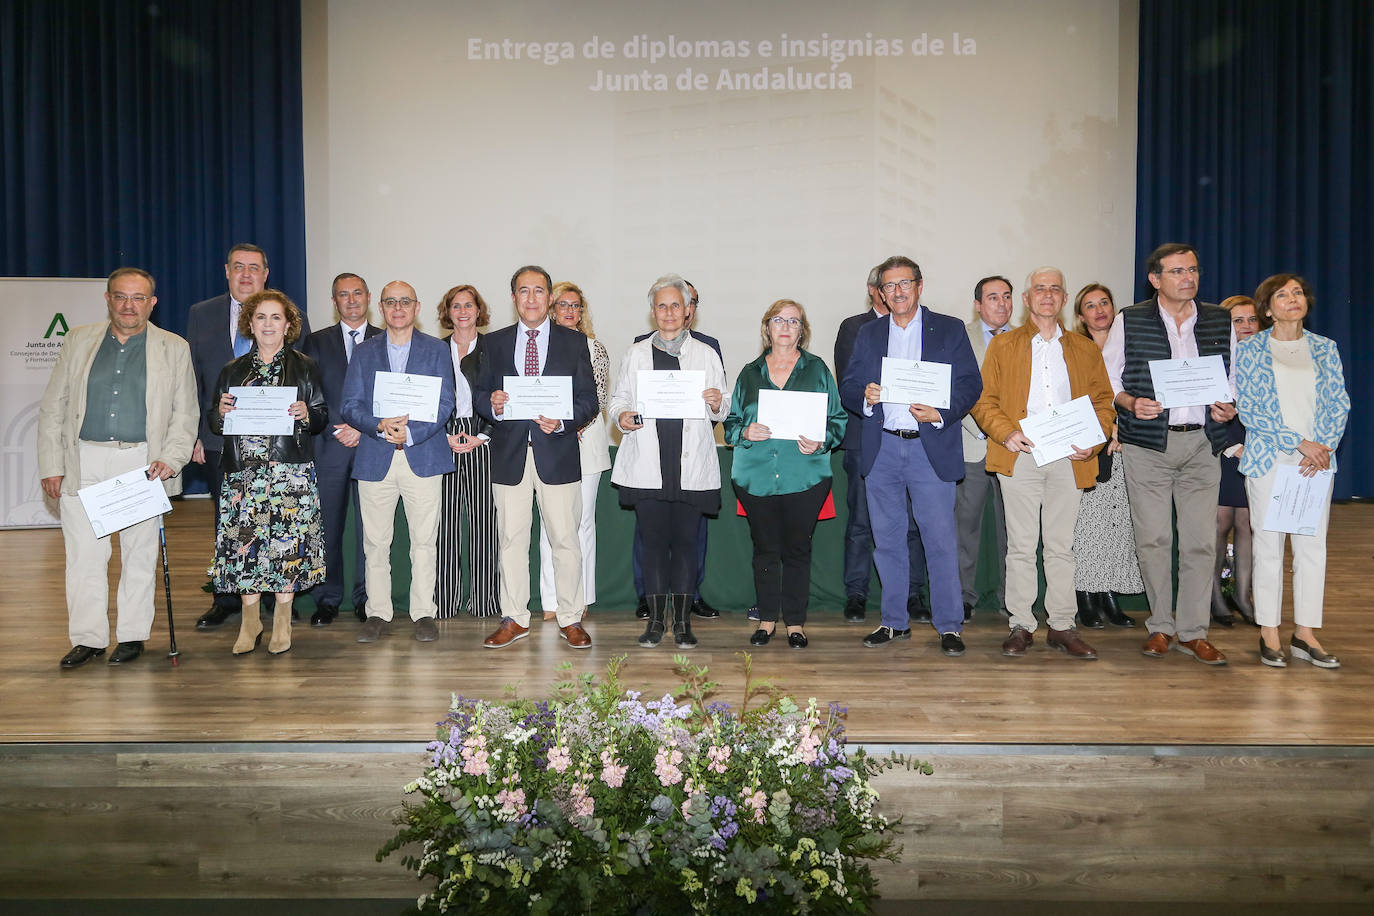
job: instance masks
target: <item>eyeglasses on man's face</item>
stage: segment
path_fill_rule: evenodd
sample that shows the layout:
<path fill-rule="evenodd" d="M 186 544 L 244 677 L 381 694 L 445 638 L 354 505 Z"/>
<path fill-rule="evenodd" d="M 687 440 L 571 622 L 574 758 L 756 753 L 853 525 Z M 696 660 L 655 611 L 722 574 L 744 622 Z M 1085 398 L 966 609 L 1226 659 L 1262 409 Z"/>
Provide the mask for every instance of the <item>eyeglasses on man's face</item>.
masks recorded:
<path fill-rule="evenodd" d="M 398 307 L 409 308 L 418 303 L 418 300 L 410 297 L 386 297 L 381 300 L 381 305 L 386 308 L 391 308 Z"/>
<path fill-rule="evenodd" d="M 120 304 L 127 302 L 131 302 L 137 306 L 141 306 L 147 303 L 151 297 L 141 294 L 128 295 L 121 292 L 114 292 L 109 294 L 110 298 L 113 303 Z"/>
<path fill-rule="evenodd" d="M 898 288 L 905 292 L 910 290 L 916 282 L 913 278 L 904 278 L 897 281 L 892 281 L 882 284 L 881 288 L 884 293 L 890 294 Z"/>

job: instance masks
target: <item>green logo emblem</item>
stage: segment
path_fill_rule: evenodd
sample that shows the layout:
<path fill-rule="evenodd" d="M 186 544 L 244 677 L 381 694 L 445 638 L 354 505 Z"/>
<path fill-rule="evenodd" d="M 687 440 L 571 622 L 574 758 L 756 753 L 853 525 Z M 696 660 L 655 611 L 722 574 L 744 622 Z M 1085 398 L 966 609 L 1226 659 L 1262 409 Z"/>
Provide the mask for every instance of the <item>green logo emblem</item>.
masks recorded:
<path fill-rule="evenodd" d="M 44 339 L 50 339 L 55 336 L 60 337 L 65 336 L 68 332 L 68 325 L 62 313 L 56 312 L 44 335 Z"/>

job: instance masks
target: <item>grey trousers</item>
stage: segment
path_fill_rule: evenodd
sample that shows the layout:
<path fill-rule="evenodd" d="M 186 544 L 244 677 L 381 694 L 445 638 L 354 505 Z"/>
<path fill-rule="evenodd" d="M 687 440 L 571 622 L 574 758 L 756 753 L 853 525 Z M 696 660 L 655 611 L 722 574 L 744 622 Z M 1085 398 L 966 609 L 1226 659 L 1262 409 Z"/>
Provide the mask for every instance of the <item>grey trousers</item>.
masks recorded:
<path fill-rule="evenodd" d="M 956 486 L 956 503 L 955 507 L 959 571 L 963 603 L 975 607 L 979 596 L 976 580 L 986 502 L 989 498 L 993 500 L 997 548 L 997 567 L 996 608 L 1005 606 L 1006 559 L 1008 546 L 1003 497 L 998 475 L 986 473 L 985 460 L 965 463 L 965 477 Z"/>
<path fill-rule="evenodd" d="M 1210 616 L 1210 600 L 1214 570 L 1216 511 L 1221 467 L 1203 430 L 1169 433 L 1164 453 L 1124 443 L 1126 481 L 1138 558 L 1151 613 L 1146 626 L 1150 633 L 1164 633 L 1185 641 L 1206 637 Z M 1177 599 L 1174 595 L 1172 563 L 1175 523 L 1179 557 Z"/>

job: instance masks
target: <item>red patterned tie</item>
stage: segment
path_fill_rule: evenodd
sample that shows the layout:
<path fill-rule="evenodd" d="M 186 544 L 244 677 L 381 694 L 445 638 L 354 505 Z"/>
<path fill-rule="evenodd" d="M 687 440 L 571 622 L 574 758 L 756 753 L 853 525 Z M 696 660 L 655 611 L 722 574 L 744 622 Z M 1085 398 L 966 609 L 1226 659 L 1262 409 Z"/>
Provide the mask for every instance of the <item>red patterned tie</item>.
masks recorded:
<path fill-rule="evenodd" d="M 527 330 L 527 343 L 525 353 L 525 359 L 524 376 L 539 376 L 539 366 L 538 349 L 536 343 L 536 338 L 539 332 L 537 329 Z"/>

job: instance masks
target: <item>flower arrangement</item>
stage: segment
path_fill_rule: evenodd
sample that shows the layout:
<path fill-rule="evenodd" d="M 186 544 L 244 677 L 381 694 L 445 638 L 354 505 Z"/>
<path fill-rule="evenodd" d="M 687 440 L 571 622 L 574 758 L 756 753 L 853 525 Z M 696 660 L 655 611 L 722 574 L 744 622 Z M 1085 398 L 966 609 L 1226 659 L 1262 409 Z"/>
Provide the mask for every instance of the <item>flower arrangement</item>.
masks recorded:
<path fill-rule="evenodd" d="M 550 701 L 455 699 L 429 750 L 429 768 L 405 792 L 423 797 L 397 818 L 403 829 L 378 852 L 378 860 L 414 843 L 420 850 L 402 861 L 421 878 L 437 877 L 438 887 L 418 899 L 416 912 L 502 914 L 867 913 L 877 887 L 866 860 L 897 860 L 896 824 L 877 812 L 871 777 L 898 764 L 930 773 L 929 765 L 896 755 L 878 760 L 845 745 L 843 708 L 799 704 L 770 685 L 753 681 L 747 654 L 742 706 L 707 701 L 717 686 L 683 655 L 673 660 L 685 682 L 677 694 L 650 701 L 621 686 L 618 673 L 625 656 L 611 659 L 601 680 L 592 675 L 558 684 Z"/>

